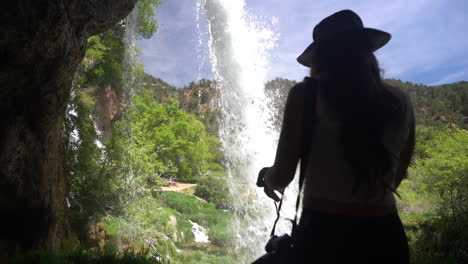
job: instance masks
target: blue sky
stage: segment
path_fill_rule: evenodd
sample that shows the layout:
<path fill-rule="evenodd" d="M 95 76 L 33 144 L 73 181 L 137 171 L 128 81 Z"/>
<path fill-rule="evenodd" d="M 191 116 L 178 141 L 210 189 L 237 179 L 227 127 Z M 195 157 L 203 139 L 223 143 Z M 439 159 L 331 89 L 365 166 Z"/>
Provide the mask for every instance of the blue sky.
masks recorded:
<path fill-rule="evenodd" d="M 245 0 L 248 12 L 265 20 L 271 20 L 274 16 L 279 22 L 272 28 L 279 36 L 276 49 L 272 52 L 272 63 L 269 78 L 279 77 L 300 80 L 307 74 L 307 69 L 296 62 L 296 58 L 311 41 L 311 34 L 314 26 L 323 18 L 341 9 L 352 9 L 360 15 L 366 27 L 376 28 L 392 33 L 392 39 L 388 44 L 376 53 L 385 77 L 432 85 L 468 80 L 468 0 Z M 212 78 L 211 69 L 206 53 L 208 48 L 206 43 L 198 44 L 199 34 L 196 25 L 195 12 L 197 0 L 163 0 L 156 14 L 160 29 L 151 39 L 137 41 L 143 52 L 138 59 L 145 64 L 145 71 L 179 88 L 200 78 Z M 206 25 L 201 23 L 203 33 Z"/>

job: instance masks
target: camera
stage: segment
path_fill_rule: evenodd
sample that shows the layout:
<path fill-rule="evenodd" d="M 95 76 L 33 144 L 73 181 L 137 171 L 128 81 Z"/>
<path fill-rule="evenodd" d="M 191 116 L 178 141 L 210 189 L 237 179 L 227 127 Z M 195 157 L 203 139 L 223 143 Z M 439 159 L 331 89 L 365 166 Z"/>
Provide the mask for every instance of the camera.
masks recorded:
<path fill-rule="evenodd" d="M 267 244 L 266 243 L 265 249 L 267 253 L 262 256 L 251 264 L 271 264 L 290 263 L 292 255 L 292 237 L 286 234 L 282 236 L 275 236 L 271 237 Z"/>

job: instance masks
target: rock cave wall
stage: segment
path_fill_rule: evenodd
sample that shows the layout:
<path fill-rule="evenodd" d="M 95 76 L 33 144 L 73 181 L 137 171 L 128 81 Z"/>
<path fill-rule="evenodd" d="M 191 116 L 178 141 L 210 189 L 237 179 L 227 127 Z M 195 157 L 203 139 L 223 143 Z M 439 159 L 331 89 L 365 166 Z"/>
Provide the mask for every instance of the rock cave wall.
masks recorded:
<path fill-rule="evenodd" d="M 67 181 L 64 170 L 64 161 L 62 137 L 62 126 L 73 78 L 77 67 L 84 55 L 88 37 L 102 32 L 110 27 L 129 14 L 137 0 L 8 0 L 2 2 L 0 10 L 0 49 L 1 64 L 0 69 L 0 112 L 2 116 L 0 123 L 0 241 L 8 241 L 23 249 L 38 248 L 60 248 L 69 230 L 65 196 L 67 191 Z"/>

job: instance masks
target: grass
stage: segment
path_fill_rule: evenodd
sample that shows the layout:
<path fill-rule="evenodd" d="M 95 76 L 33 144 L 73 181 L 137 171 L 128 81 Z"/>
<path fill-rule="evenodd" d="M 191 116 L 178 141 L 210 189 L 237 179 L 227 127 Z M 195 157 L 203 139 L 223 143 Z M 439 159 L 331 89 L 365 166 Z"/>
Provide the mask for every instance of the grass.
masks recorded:
<path fill-rule="evenodd" d="M 230 243 L 232 235 L 229 225 L 231 213 L 216 209 L 216 205 L 197 200 L 194 196 L 175 192 L 156 192 L 153 197 L 142 198 L 128 205 L 121 216 L 100 216 L 95 221 L 95 225 L 99 225 L 105 231 L 105 247 L 95 241 L 92 246 L 96 250 L 101 250 L 123 254 L 127 252 L 143 255 L 148 258 L 157 257 L 162 261 L 173 263 L 196 263 L 190 259 L 197 259 L 204 263 L 232 263 L 232 258 L 228 256 Z M 195 244 L 192 232 L 192 226 L 189 220 L 197 223 L 206 228 L 211 244 Z M 178 251 L 177 247 L 183 249 L 183 252 Z M 52 258 L 61 259 L 59 255 Z"/>
<path fill-rule="evenodd" d="M 210 264 L 233 264 L 237 262 L 230 254 L 230 243 L 232 235 L 229 224 L 232 213 L 217 209 L 214 203 L 202 202 L 192 195 L 173 192 L 155 192 L 152 197 L 143 197 L 129 204 L 116 216 L 97 216 L 91 220 L 86 220 L 83 225 L 81 246 L 87 249 L 72 249 L 61 251 L 34 251 L 17 256 L 9 263 L 16 264 L 36 263 L 41 264 L 79 264 L 83 263 L 96 264 L 106 263 L 127 264 L 193 264 L 197 263 Z M 189 221 L 195 222 L 206 228 L 211 244 L 195 244 L 192 232 L 192 226 Z M 90 238 L 89 226 L 99 230 L 99 238 Z"/>
<path fill-rule="evenodd" d="M 215 205 L 210 203 L 205 203 L 198 200 L 194 196 L 173 192 L 162 192 L 157 195 L 157 198 L 166 206 L 172 208 L 181 214 L 185 219 L 195 222 L 208 229 L 208 235 L 213 244 L 224 247 L 229 247 L 232 235 L 230 228 L 229 222 L 232 215 L 230 212 L 227 212 L 216 209 Z"/>
<path fill-rule="evenodd" d="M 192 226 L 186 217 L 175 209 L 167 206 L 159 199 L 148 198 L 144 199 L 141 199 L 130 205 L 126 210 L 127 218 L 131 219 L 135 222 L 137 222 L 146 230 L 153 230 L 155 229 L 162 233 L 167 235 L 173 241 L 176 243 L 188 243 L 193 241 L 193 235 L 191 230 Z"/>
<path fill-rule="evenodd" d="M 410 216 L 411 221 L 405 221 L 402 216 L 410 247 L 411 257 L 411 263 L 418 264 L 436 264 L 440 263 L 449 264 L 468 263 L 468 214 L 463 214 L 459 215 L 425 216 Z"/>
<path fill-rule="evenodd" d="M 200 179 L 195 189 L 195 195 L 202 198 L 211 203 L 215 204 L 218 209 L 230 209 L 232 202 L 230 196 L 228 187 L 225 178 L 213 176 L 208 176 Z"/>
<path fill-rule="evenodd" d="M 108 263 L 117 264 L 164 264 L 156 258 L 149 258 L 144 254 L 137 254 L 131 253 L 117 254 L 117 253 L 80 250 L 75 250 L 73 251 L 58 251 L 54 252 L 48 251 L 35 251 L 14 257 L 9 263 L 14 264 L 91 264 L 110 264 Z"/>
<path fill-rule="evenodd" d="M 235 264 L 237 263 L 233 257 L 229 256 L 218 256 L 210 254 L 208 254 L 204 251 L 196 251 L 192 252 L 182 252 L 178 257 L 174 259 L 174 263 L 177 264 Z"/>

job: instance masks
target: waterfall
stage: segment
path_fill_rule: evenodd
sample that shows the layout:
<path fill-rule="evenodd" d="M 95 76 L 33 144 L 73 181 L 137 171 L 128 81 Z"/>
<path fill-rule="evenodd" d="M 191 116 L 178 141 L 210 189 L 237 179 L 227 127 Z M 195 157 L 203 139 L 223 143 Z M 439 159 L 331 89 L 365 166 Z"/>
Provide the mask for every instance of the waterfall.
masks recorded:
<path fill-rule="evenodd" d="M 220 106 L 222 114 L 220 121 L 220 139 L 226 159 L 230 191 L 233 199 L 234 216 L 231 222 L 232 227 L 236 235 L 233 247 L 240 263 L 248 263 L 264 253 L 264 246 L 269 237 L 270 230 L 276 217 L 274 203 L 264 194 L 262 189 L 255 186 L 258 171 L 265 166 L 269 166 L 273 164 L 278 134 L 271 121 L 273 112 L 268 106 L 268 102 L 263 91 L 269 69 L 270 59 L 270 54 L 274 48 L 278 36 L 271 28 L 276 21 L 274 18 L 268 21 L 257 18 L 246 11 L 244 0 L 198 0 L 197 18 L 201 12 L 205 14 L 209 36 L 207 40 L 210 52 L 213 72 L 220 91 Z M 286 199 L 285 208 L 290 208 L 288 217 L 292 217 L 293 199 Z M 279 225 L 280 232 L 288 232 L 288 225 L 286 220 Z M 296 196 L 287 194 L 285 198 Z M 287 190 L 293 194 L 298 191 Z"/>
<path fill-rule="evenodd" d="M 136 67 L 137 59 L 136 61 L 137 54 L 137 50 L 136 41 L 137 35 L 136 28 L 138 23 L 139 11 L 138 6 L 135 6 L 131 13 L 126 17 L 124 21 L 125 29 L 123 39 L 125 50 L 123 64 L 123 70 L 124 68 L 123 77 L 123 89 L 128 93 L 129 99 L 135 92 L 136 71 Z"/>
<path fill-rule="evenodd" d="M 201 226 L 197 223 L 193 222 L 189 220 L 189 221 L 192 226 L 192 232 L 194 236 L 194 241 L 198 243 L 210 243 L 210 241 L 208 236 L 206 233 L 206 229 Z"/>

